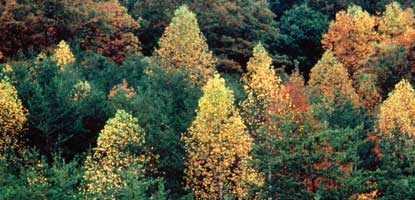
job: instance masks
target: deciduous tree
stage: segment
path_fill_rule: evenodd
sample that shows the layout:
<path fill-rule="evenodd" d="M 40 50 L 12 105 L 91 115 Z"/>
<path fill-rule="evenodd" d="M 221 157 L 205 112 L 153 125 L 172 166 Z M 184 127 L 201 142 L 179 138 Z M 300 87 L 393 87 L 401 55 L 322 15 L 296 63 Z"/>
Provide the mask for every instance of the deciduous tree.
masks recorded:
<path fill-rule="evenodd" d="M 26 123 L 27 119 L 27 112 L 18 96 L 17 92 L 15 87 L 8 82 L 4 80 L 0 80 L 0 156 L 8 149 L 14 150 L 18 150 L 19 146 L 19 136 L 22 132 Z"/>
<path fill-rule="evenodd" d="M 353 75 L 360 67 L 359 63 L 369 55 L 372 51 L 374 46 L 379 39 L 375 30 L 376 22 L 375 18 L 358 6 L 351 6 L 345 11 L 341 11 L 336 14 L 336 19 L 330 23 L 328 31 L 323 37 L 322 44 L 324 48 L 332 51 L 334 56 L 342 63 L 343 63 L 350 74 Z"/>
<path fill-rule="evenodd" d="M 336 59 L 331 51 L 326 51 L 320 61 L 312 68 L 308 85 L 309 89 L 309 93 L 312 98 L 315 97 L 317 98 L 315 102 L 320 105 L 317 107 L 328 109 L 328 110 L 332 109 L 334 105 L 338 104 L 342 104 L 346 102 L 351 102 L 356 109 L 359 105 L 359 96 L 357 95 L 355 90 L 352 86 L 352 82 L 348 75 L 346 68 Z"/>
<path fill-rule="evenodd" d="M 247 73 L 242 78 L 244 85 L 245 92 L 247 93 L 247 99 L 242 104 L 242 115 L 251 135 L 254 136 L 260 127 L 265 121 L 267 107 L 273 102 L 270 101 L 275 100 L 277 92 L 282 81 L 275 73 L 274 67 L 272 65 L 272 59 L 262 44 L 260 42 L 253 50 L 253 54 L 247 65 Z"/>
<path fill-rule="evenodd" d="M 395 89 L 389 96 L 382 104 L 380 108 L 378 123 L 379 130 L 385 134 L 394 137 L 391 133 L 405 133 L 412 137 L 415 135 L 415 117 L 415 92 L 411 84 L 404 79 L 397 84 L 396 83 Z"/>
<path fill-rule="evenodd" d="M 100 133 L 97 142 L 97 146 L 93 150 L 93 154 L 87 157 L 85 163 L 85 170 L 84 178 L 86 185 L 85 191 L 86 195 L 92 195 L 92 197 L 109 198 L 114 198 L 114 195 L 126 184 L 124 179 L 122 179 L 121 173 L 128 173 L 134 176 L 141 176 L 145 172 L 143 165 L 145 164 L 146 158 L 143 152 L 144 138 L 145 136 L 143 131 L 138 124 L 137 119 L 123 110 L 118 110 L 114 118 L 110 119 Z"/>
<path fill-rule="evenodd" d="M 59 66 L 61 69 L 62 70 L 64 69 L 65 65 L 75 62 L 76 59 L 72 53 L 70 48 L 68 44 L 64 41 L 62 40 L 58 45 L 54 51 L 54 54 L 53 54 L 51 59 L 56 62 L 57 66 Z"/>
<path fill-rule="evenodd" d="M 198 83 L 202 84 L 206 82 L 212 75 L 215 70 L 216 59 L 213 54 L 209 50 L 205 38 L 199 27 L 195 14 L 189 10 L 188 6 L 184 5 L 176 10 L 173 18 L 170 24 L 166 29 L 159 42 L 160 48 L 155 51 L 155 55 L 161 60 L 161 64 L 168 72 L 179 70 L 184 67 L 186 73 L 188 73 L 191 79 Z"/>
<path fill-rule="evenodd" d="M 216 74 L 203 88 L 204 95 L 199 101 L 197 115 L 190 128 L 188 135 L 182 136 L 185 143 L 185 149 L 187 154 L 186 169 L 186 188 L 192 190 L 196 198 L 201 199 L 223 199 L 224 197 L 247 198 L 248 192 L 248 184 L 259 184 L 260 176 L 252 169 L 246 165 L 252 159 L 249 154 L 252 146 L 252 140 L 246 131 L 242 119 L 234 106 L 234 97 L 232 91 L 225 86 L 225 81 Z"/>

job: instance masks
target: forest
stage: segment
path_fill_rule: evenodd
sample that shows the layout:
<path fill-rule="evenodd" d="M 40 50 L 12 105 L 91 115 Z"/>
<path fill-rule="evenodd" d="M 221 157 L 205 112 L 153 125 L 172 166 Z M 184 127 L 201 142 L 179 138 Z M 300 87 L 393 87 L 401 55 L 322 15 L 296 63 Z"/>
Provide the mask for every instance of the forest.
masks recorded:
<path fill-rule="evenodd" d="M 415 199 L 415 48 L 415 0 L 111 0 L 0 0 L 0 199 L 63 199 L 113 199 L 166 200 L 216 199 L 221 200 L 243 199 L 292 200 L 354 199 L 359 200 Z"/>

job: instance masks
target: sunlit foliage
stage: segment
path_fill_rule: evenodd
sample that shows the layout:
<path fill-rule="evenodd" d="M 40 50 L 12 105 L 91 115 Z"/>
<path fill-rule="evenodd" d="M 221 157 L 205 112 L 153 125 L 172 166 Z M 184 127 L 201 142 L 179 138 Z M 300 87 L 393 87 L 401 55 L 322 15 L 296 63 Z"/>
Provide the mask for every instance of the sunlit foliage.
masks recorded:
<path fill-rule="evenodd" d="M 187 154 L 186 169 L 186 188 L 192 191 L 197 199 L 222 199 L 225 197 L 246 198 L 248 194 L 248 184 L 257 184 L 260 179 L 258 174 L 251 168 L 246 165 L 251 159 L 249 153 L 252 147 L 252 140 L 246 131 L 242 119 L 234 106 L 234 99 L 233 92 L 225 87 L 225 80 L 216 75 L 209 80 L 203 89 L 203 97 L 199 100 L 199 104 L 196 117 L 189 129 L 189 133 L 182 136 L 185 143 L 185 149 Z"/>
<path fill-rule="evenodd" d="M 0 146 L 0 155 L 4 154 L 4 151 L 8 149 L 15 150 L 19 150 L 20 146 L 20 140 L 19 142 L 20 135 L 24 129 L 27 119 L 27 112 L 17 94 L 16 88 L 6 81 L 2 80 L 0 82 Z"/>
<path fill-rule="evenodd" d="M 97 141 L 97 147 L 93 149 L 93 154 L 87 157 L 85 163 L 85 170 L 84 179 L 86 183 L 86 187 L 85 191 L 86 195 L 98 196 L 102 198 L 114 198 L 114 196 L 125 184 L 125 179 L 122 178 L 121 173 L 128 173 L 132 176 L 140 176 L 145 172 L 143 168 L 146 159 L 143 153 L 144 137 L 144 132 L 138 124 L 137 119 L 132 116 L 123 110 L 118 110 L 114 118 L 109 120 L 102 131 L 101 131 Z"/>
<path fill-rule="evenodd" d="M 207 79 L 213 75 L 216 59 L 209 50 L 206 40 L 203 34 L 200 30 L 195 14 L 191 12 L 187 6 L 185 4 L 176 10 L 173 18 L 169 26 L 166 28 L 164 33 L 160 39 L 159 44 L 160 48 L 155 51 L 155 55 L 159 58 L 163 67 L 170 72 L 184 68 L 186 74 L 187 72 L 191 79 L 200 84 L 204 84 L 207 80 Z"/>
<path fill-rule="evenodd" d="M 411 32 L 413 32 L 414 28 L 415 20 L 413 11 L 411 8 L 405 9 L 401 8 L 400 4 L 396 2 L 392 2 L 391 4 L 386 5 L 386 9 L 382 16 L 380 16 L 378 24 L 378 29 L 379 33 L 383 36 L 385 40 L 390 40 L 400 42 L 402 42 L 404 46 L 408 46 L 407 42 L 404 42 L 405 38 L 411 36 Z"/>
<path fill-rule="evenodd" d="M 271 101 L 275 100 L 280 85 L 282 81 L 275 73 L 274 67 L 272 65 L 272 59 L 262 44 L 260 42 L 253 50 L 253 54 L 248 63 L 247 64 L 247 73 L 242 78 L 245 91 L 248 97 L 242 104 L 242 115 L 250 133 L 253 137 L 255 135 L 259 128 L 265 121 L 267 107 L 272 103 Z"/>
<path fill-rule="evenodd" d="M 367 12 L 362 10 L 362 8 L 355 6 L 351 6 L 345 11 L 337 12 L 335 21 L 331 22 L 327 33 L 323 37 L 322 44 L 324 48 L 332 51 L 334 55 L 340 62 L 344 64 L 350 74 L 354 74 L 355 71 L 359 69 L 359 64 L 361 60 L 366 58 L 372 51 L 374 46 L 378 40 L 378 36 L 375 30 L 376 23 L 376 19 Z"/>
<path fill-rule="evenodd" d="M 395 89 L 390 95 L 382 104 L 380 108 L 378 125 L 381 132 L 385 133 L 392 137 L 394 132 L 398 130 L 398 133 L 405 133 L 413 137 L 415 134 L 415 117 L 415 92 L 411 84 L 407 80 L 403 80 L 395 86 Z"/>
<path fill-rule="evenodd" d="M 52 60 L 56 62 L 57 66 L 58 66 L 62 69 L 63 69 L 65 65 L 72 63 L 76 60 L 76 59 L 72 53 L 70 48 L 68 44 L 64 41 L 61 41 L 58 45 L 54 52 L 53 57 L 52 55 Z"/>
<path fill-rule="evenodd" d="M 320 61 L 312 68 L 310 76 L 309 84 L 308 84 L 310 96 L 316 96 L 321 99 L 319 99 L 319 103 L 322 107 L 320 108 L 332 109 L 334 105 L 344 103 L 348 101 L 352 103 L 354 107 L 359 107 L 359 98 L 355 90 L 352 86 L 352 82 L 348 75 L 346 68 L 334 57 L 332 51 L 326 51 Z"/>

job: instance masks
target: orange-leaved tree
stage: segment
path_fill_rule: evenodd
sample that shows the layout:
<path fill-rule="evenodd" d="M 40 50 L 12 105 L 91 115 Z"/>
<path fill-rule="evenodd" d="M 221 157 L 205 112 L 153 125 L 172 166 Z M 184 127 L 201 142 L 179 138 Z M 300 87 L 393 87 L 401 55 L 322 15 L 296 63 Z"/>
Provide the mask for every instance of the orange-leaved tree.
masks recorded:
<path fill-rule="evenodd" d="M 357 70 L 358 70 L 360 61 L 366 58 L 372 51 L 374 46 L 378 40 L 378 36 L 375 30 L 376 23 L 376 19 L 367 12 L 362 10 L 359 6 L 351 6 L 345 11 L 341 11 L 336 14 L 336 19 L 330 23 L 328 31 L 323 37 L 322 44 L 325 49 L 331 50 L 336 58 L 345 65 L 351 75 Z"/>
<path fill-rule="evenodd" d="M 252 140 L 246 131 L 242 119 L 234 105 L 234 96 L 232 91 L 225 86 L 225 80 L 217 75 L 213 76 L 203 88 L 204 95 L 199 101 L 196 117 L 191 126 L 188 130 L 188 134 L 183 135 L 187 157 L 185 175 L 186 173 L 186 188 L 192 190 L 197 199 L 222 199 L 227 196 L 231 196 L 237 198 L 247 198 L 249 184 L 259 184 L 261 179 L 259 175 L 251 168 L 246 165 L 253 158 L 249 155 L 252 145 Z"/>

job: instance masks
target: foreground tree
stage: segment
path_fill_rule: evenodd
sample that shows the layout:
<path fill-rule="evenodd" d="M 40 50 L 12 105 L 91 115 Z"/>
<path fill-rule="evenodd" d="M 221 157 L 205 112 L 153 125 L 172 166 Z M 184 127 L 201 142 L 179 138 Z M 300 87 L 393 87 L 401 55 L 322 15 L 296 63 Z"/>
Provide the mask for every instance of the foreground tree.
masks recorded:
<path fill-rule="evenodd" d="M 186 169 L 186 188 L 192 190 L 196 198 L 201 199 L 224 199 L 224 197 L 247 198 L 248 192 L 248 184 L 258 184 L 260 179 L 258 174 L 251 168 L 246 165 L 251 159 L 249 152 L 251 151 L 252 141 L 245 129 L 243 122 L 238 112 L 234 106 L 234 97 L 232 91 L 225 87 L 225 80 L 216 75 L 210 79 L 203 89 L 204 95 L 200 100 L 196 118 L 189 129 L 189 134 L 182 137 L 185 142 L 185 149 L 187 154 Z"/>
<path fill-rule="evenodd" d="M 160 48 L 155 51 L 155 55 L 161 60 L 161 65 L 169 72 L 176 70 L 179 70 L 184 67 L 185 72 L 189 74 L 190 78 L 197 83 L 203 84 L 210 78 L 215 70 L 216 59 L 209 50 L 204 36 L 199 27 L 195 14 L 190 11 L 188 7 L 185 5 L 177 9 L 170 24 L 165 31 L 159 42 Z"/>
<path fill-rule="evenodd" d="M 19 146 L 19 136 L 22 132 L 26 123 L 27 119 L 27 112 L 18 96 L 17 92 L 15 87 L 8 82 L 4 80 L 0 80 L 0 143 L 0 156 L 7 150 L 18 150 Z"/>
<path fill-rule="evenodd" d="M 144 132 L 138 124 L 137 119 L 127 113 L 123 110 L 118 110 L 114 118 L 109 120 L 100 134 L 97 141 L 97 147 L 93 149 L 93 154 L 87 157 L 85 163 L 85 170 L 84 178 L 86 185 L 85 192 L 87 196 L 103 198 L 115 198 L 123 189 L 127 184 L 125 175 L 133 176 L 138 179 L 142 177 L 145 172 L 143 165 L 145 164 L 146 158 L 143 153 L 144 137 Z"/>
<path fill-rule="evenodd" d="M 396 131 L 399 133 L 405 133 L 412 137 L 415 135 L 415 117 L 415 92 L 410 83 L 404 79 L 398 83 L 395 87 L 395 89 L 389 96 L 382 104 L 380 108 L 378 123 L 379 130 L 384 133 L 392 137 L 392 133 Z"/>

